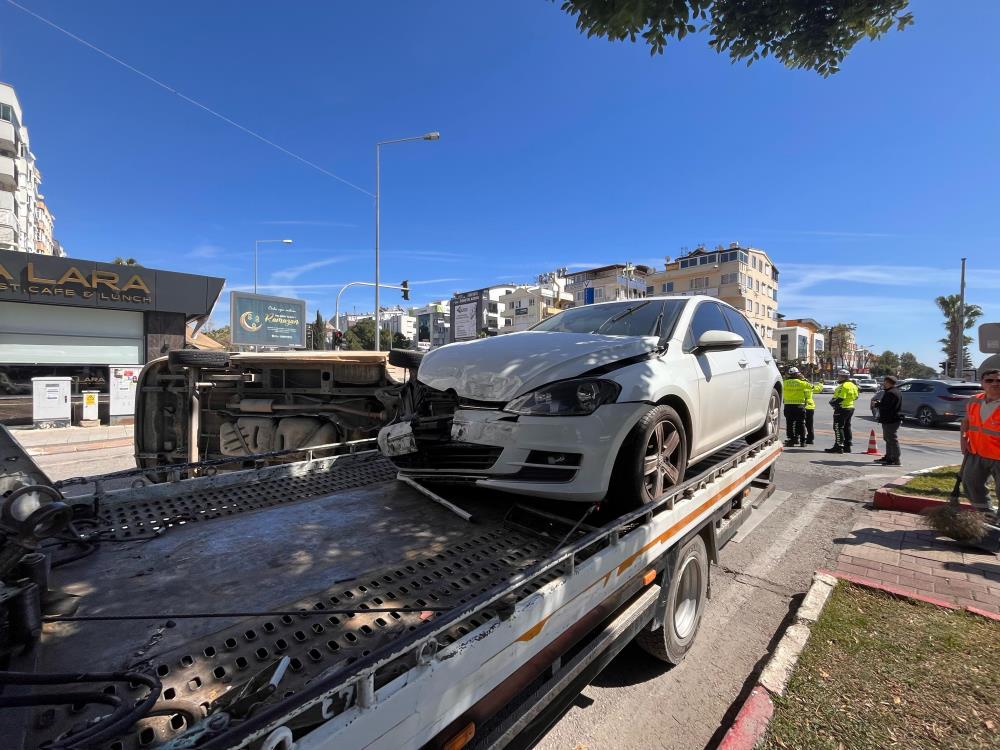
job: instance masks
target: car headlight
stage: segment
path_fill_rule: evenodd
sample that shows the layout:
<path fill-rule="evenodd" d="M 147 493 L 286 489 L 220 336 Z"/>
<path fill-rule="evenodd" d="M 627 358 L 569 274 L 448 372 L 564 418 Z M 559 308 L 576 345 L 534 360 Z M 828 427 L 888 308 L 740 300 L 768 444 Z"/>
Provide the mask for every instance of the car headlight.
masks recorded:
<path fill-rule="evenodd" d="M 621 390 L 621 386 L 613 381 L 591 378 L 585 378 L 554 383 L 514 399 L 505 405 L 504 411 L 522 415 L 541 416 L 567 416 L 588 415 L 594 412 L 602 404 L 615 402 Z"/>

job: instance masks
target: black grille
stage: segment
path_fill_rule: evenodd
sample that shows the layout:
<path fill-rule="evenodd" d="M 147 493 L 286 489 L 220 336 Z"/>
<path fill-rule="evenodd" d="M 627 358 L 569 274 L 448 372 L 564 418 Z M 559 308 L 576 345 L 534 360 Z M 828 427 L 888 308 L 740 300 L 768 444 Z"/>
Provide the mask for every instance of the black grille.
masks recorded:
<path fill-rule="evenodd" d="M 567 482 L 572 480 L 576 475 L 576 470 L 574 466 L 573 470 L 553 467 L 529 466 L 522 466 L 516 473 L 509 475 L 509 479 L 517 481 L 552 482 Z M 507 474 L 502 479 L 508 479 Z"/>
<path fill-rule="evenodd" d="M 422 446 L 418 452 L 399 456 L 395 456 L 391 459 L 398 467 L 406 469 L 433 469 L 463 471 L 483 471 L 492 467 L 498 459 L 502 451 L 501 447 L 465 443 L 452 442 L 444 444 Z"/>

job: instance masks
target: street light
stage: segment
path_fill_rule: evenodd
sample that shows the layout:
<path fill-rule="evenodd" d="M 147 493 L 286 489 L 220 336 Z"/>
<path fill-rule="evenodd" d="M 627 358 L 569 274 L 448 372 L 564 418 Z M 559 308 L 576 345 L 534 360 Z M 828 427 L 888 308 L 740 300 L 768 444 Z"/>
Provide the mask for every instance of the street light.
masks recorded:
<path fill-rule="evenodd" d="M 294 243 L 291 239 L 280 239 L 276 240 L 255 240 L 253 275 L 254 293 L 257 294 L 258 253 L 259 244 L 273 243 L 277 243 L 289 245 Z"/>
<path fill-rule="evenodd" d="M 440 140 L 440 132 L 432 131 L 419 136 L 376 142 L 376 180 L 375 203 L 375 277 L 374 281 L 375 291 L 375 351 L 380 350 L 380 267 L 380 171 L 381 149 L 383 145 L 423 140 L 428 141 Z"/>

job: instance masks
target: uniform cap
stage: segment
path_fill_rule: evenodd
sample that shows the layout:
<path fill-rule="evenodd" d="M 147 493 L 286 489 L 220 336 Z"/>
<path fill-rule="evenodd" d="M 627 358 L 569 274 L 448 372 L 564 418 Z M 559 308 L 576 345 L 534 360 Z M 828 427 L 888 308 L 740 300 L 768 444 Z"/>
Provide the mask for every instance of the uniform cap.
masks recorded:
<path fill-rule="evenodd" d="M 800 374 L 800 370 L 796 367 L 790 367 L 787 371 L 789 375 L 796 375 Z"/>

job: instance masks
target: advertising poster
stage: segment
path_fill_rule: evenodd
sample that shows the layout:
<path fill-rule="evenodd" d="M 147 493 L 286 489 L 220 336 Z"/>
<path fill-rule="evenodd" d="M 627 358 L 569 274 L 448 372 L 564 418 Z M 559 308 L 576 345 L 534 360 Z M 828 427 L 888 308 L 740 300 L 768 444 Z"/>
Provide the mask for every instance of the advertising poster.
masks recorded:
<path fill-rule="evenodd" d="M 109 415 L 114 416 L 124 416 L 133 414 L 137 381 L 142 368 L 141 364 L 130 366 L 110 366 L 109 403 Z"/>
<path fill-rule="evenodd" d="M 305 300 L 267 296 L 235 291 L 231 293 L 231 340 L 233 344 L 289 348 L 304 348 L 306 344 L 306 305 Z"/>
<path fill-rule="evenodd" d="M 466 302 L 468 303 L 455 304 L 453 310 L 454 340 L 461 341 L 475 339 L 478 333 L 477 318 L 478 302 Z"/>

